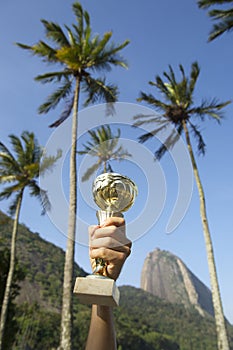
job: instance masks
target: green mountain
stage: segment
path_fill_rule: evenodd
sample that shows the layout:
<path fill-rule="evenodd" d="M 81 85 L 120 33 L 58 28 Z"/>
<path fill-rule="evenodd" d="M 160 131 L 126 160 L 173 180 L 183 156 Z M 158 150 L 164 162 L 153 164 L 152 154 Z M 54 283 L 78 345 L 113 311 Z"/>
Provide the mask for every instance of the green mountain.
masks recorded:
<path fill-rule="evenodd" d="M 33 233 L 24 225 L 19 225 L 17 248 L 18 265 L 25 271 L 25 280 L 18 282 L 21 287 L 20 293 L 14 301 L 15 306 L 14 317 L 14 334 L 10 333 L 14 343 L 5 350 L 55 350 L 59 343 L 59 334 L 61 301 L 64 255 L 64 251 L 53 244 L 42 239 L 38 233 Z M 192 350 L 213 350 L 217 349 L 214 321 L 210 315 L 202 316 L 193 308 L 187 309 L 182 305 L 169 303 L 141 289 L 130 286 L 120 286 L 121 296 L 120 306 L 114 310 L 116 323 L 118 350 Z M 90 320 L 90 306 L 80 304 L 74 296 L 74 328 L 73 337 L 74 349 L 84 349 Z M 0 211 L 0 251 L 10 247 L 10 240 L 12 225 L 12 220 Z M 86 272 L 75 264 L 75 276 L 85 276 Z M 233 327 L 229 325 L 228 327 L 233 350 Z"/>

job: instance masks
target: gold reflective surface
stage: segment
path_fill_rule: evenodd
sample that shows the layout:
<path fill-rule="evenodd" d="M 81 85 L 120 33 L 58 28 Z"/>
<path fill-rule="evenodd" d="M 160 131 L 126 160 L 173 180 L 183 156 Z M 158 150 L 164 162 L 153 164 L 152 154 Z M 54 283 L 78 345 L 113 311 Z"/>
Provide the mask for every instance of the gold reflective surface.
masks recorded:
<path fill-rule="evenodd" d="M 108 211 L 123 212 L 128 210 L 133 204 L 135 200 L 138 190 L 136 185 L 131 179 L 126 176 L 116 173 L 103 173 L 96 178 L 93 184 L 93 189 L 92 187 L 94 202 L 103 210 Z"/>

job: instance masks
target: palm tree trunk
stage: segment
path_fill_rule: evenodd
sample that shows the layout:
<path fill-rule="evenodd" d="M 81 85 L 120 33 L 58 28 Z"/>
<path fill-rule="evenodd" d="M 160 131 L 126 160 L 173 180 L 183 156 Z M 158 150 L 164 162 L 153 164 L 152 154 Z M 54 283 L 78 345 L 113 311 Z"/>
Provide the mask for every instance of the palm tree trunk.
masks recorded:
<path fill-rule="evenodd" d="M 216 268 L 213 247 L 209 227 L 207 216 L 204 192 L 194 155 L 191 144 L 188 129 L 185 121 L 183 121 L 183 126 L 185 133 L 186 140 L 190 156 L 195 178 L 198 190 L 200 202 L 200 212 L 202 223 L 207 255 L 212 293 L 212 298 L 214 310 L 216 328 L 217 338 L 218 350 L 230 350 L 227 334 L 220 292 L 218 281 Z"/>
<path fill-rule="evenodd" d="M 5 328 L 6 324 L 8 308 L 9 304 L 11 289 L 14 272 L 15 268 L 16 250 L 16 240 L 17 236 L 18 224 L 20 212 L 23 195 L 23 191 L 22 189 L 19 195 L 16 208 L 11 240 L 11 247 L 10 262 L 9 269 L 7 277 L 6 285 L 2 305 L 1 311 L 0 326 L 0 350 L 4 349 L 3 348 L 3 341 Z"/>
<path fill-rule="evenodd" d="M 80 85 L 80 78 L 77 76 L 76 85 L 73 109 L 72 128 L 71 143 L 70 166 L 70 182 L 69 205 L 69 217 L 68 228 L 67 245 L 65 257 L 64 275 L 63 288 L 62 307 L 61 322 L 61 329 L 60 350 L 72 350 L 72 316 L 73 282 L 74 260 L 75 235 L 76 229 L 77 200 L 77 176 L 76 151 L 77 137 L 78 115 L 78 108 Z"/>

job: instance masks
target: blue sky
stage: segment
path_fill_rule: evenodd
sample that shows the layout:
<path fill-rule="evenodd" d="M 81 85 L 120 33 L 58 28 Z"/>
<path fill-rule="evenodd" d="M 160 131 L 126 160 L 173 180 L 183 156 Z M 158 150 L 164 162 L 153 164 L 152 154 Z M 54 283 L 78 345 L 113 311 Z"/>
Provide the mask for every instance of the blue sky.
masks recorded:
<path fill-rule="evenodd" d="M 233 51 L 232 46 L 233 34 L 228 34 L 211 43 L 206 42 L 212 24 L 205 11 L 198 9 L 196 1 L 192 0 L 166 0 L 158 2 L 151 0 L 133 2 L 102 0 L 95 2 L 86 0 L 81 3 L 90 13 L 93 31 L 101 34 L 112 29 L 114 42 L 120 43 L 128 38 L 132 43 L 122 52 L 129 64 L 129 70 L 117 69 L 108 74 L 108 80 L 119 85 L 120 93 L 119 101 L 126 104 L 135 104 L 140 90 L 157 94 L 147 83 L 157 74 L 162 75 L 170 63 L 178 75 L 178 65 L 182 63 L 188 75 L 192 62 L 197 60 L 201 69 L 194 100 L 198 105 L 202 99 L 216 97 L 222 100 L 232 99 L 232 72 Z M 33 79 L 36 75 L 52 69 L 35 57 L 15 46 L 15 42 L 32 44 L 45 37 L 40 18 L 70 25 L 75 20 L 71 9 L 72 1 L 41 0 L 40 2 L 25 0 L 20 1 L 12 0 L 0 4 L 1 62 L 0 97 L 1 101 L 1 120 L 0 139 L 8 145 L 8 136 L 11 132 L 19 136 L 23 130 L 34 131 L 42 145 L 46 144 L 54 131 L 48 128 L 49 124 L 57 118 L 58 111 L 54 111 L 46 116 L 38 116 L 37 109 L 51 91 L 51 87 L 38 84 Z M 225 313 L 229 320 L 233 323 L 233 307 L 232 303 L 233 285 L 230 271 L 233 263 L 233 218 L 232 155 L 233 143 L 231 134 L 233 106 L 229 105 L 225 110 L 225 118 L 221 126 L 208 120 L 200 127 L 207 146 L 206 157 L 198 157 L 198 164 L 207 199 L 207 208 L 214 248 L 221 291 Z M 199 214 L 199 205 L 197 192 L 194 184 L 190 205 L 180 225 L 170 234 L 166 234 L 166 227 L 177 197 L 178 178 L 172 157 L 168 154 L 161 162 L 157 170 L 161 181 L 165 178 L 166 195 L 161 212 L 152 228 L 134 241 L 132 253 L 125 266 L 118 283 L 140 286 L 140 272 L 146 255 L 157 247 L 170 251 L 180 257 L 187 265 L 206 285 L 210 286 L 203 234 Z M 34 231 L 39 232 L 42 237 L 65 249 L 66 238 L 48 217 L 40 217 L 38 204 L 26 196 L 22 210 L 21 221 Z M 116 164 L 117 171 L 125 172 L 138 180 L 139 195 L 134 207 L 126 215 L 126 220 L 131 221 L 133 216 L 140 212 L 140 207 L 145 205 L 144 191 L 150 192 L 147 187 L 148 170 L 142 171 L 148 168 L 149 155 L 139 166 L 129 162 L 120 165 Z M 85 270 L 90 271 L 87 246 L 77 243 L 76 250 L 76 260 Z M 131 129 L 124 126 L 122 130 L 122 138 L 134 140 L 135 136 Z M 86 220 L 95 221 L 94 208 L 89 208 Z M 87 212 L 84 201 L 80 198 L 80 213 Z M 64 192 L 67 186 L 67 175 L 64 169 L 63 180 Z M 151 142 L 148 146 L 150 153 L 156 148 Z M 8 204 L 1 202 L 0 207 L 6 211 Z M 137 231 L 144 232 L 142 223 Z M 85 123 L 83 119 L 81 127 L 85 130 Z M 160 190 L 159 185 L 155 183 L 155 189 Z M 120 122 L 116 117 L 114 123 Z M 142 234 L 136 233 L 137 237 Z"/>

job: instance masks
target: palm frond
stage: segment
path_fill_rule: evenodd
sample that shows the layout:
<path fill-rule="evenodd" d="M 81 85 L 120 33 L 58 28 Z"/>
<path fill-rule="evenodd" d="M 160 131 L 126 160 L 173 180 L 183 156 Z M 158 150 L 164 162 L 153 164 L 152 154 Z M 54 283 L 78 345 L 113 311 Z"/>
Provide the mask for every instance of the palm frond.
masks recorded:
<path fill-rule="evenodd" d="M 125 40 L 122 44 L 118 45 L 113 44 L 109 45 L 108 44 L 108 43 L 112 36 L 112 32 L 106 32 L 101 40 L 97 40 L 94 42 L 95 46 L 93 46 L 94 48 L 91 53 L 91 56 L 93 59 L 94 64 L 92 64 L 91 68 L 97 70 L 103 69 L 109 71 L 110 71 L 112 65 L 121 67 L 126 68 L 128 67 L 127 61 L 121 56 L 118 53 L 129 44 L 129 40 Z"/>
<path fill-rule="evenodd" d="M 44 19 L 41 21 L 45 29 L 47 38 L 53 41 L 55 47 L 52 47 L 42 40 L 31 46 L 19 43 L 17 45 L 30 51 L 35 55 L 41 56 L 44 61 L 48 62 L 59 63 L 63 66 L 64 70 L 59 72 L 55 72 L 38 75 L 35 79 L 43 83 L 61 83 L 65 81 L 55 92 L 51 94 L 38 110 L 40 114 L 47 113 L 52 109 L 56 107 L 62 99 L 66 99 L 71 92 L 71 75 L 74 79 L 78 76 L 80 77 L 81 85 L 83 85 L 83 91 L 87 93 L 87 98 L 85 102 L 85 106 L 90 103 L 94 103 L 102 101 L 107 103 L 107 114 L 114 114 L 114 102 L 116 102 L 118 95 L 118 90 L 116 86 L 112 84 L 107 85 L 104 78 L 94 79 L 90 77 L 90 71 L 107 71 L 111 70 L 112 66 L 120 66 L 126 68 L 128 63 L 118 53 L 129 43 L 128 39 L 121 44 L 117 45 L 109 42 L 112 36 L 112 32 L 107 32 L 102 36 L 96 35 L 92 38 L 92 30 L 90 24 L 90 18 L 88 12 L 84 10 L 79 2 L 75 2 L 72 7 L 73 11 L 76 16 L 77 24 L 73 24 L 71 28 L 65 25 L 64 27 L 68 33 L 64 32 L 62 27 L 58 24 Z M 58 120 L 50 126 L 52 127 L 58 125 L 67 118 L 71 111 L 70 104 L 69 108 L 65 110 Z"/>
<path fill-rule="evenodd" d="M 0 200 L 4 199 L 8 199 L 12 194 L 17 193 L 23 189 L 26 185 L 28 183 L 22 181 L 21 183 L 17 182 L 17 183 L 10 186 L 6 186 L 0 193 Z"/>
<path fill-rule="evenodd" d="M 66 25 L 65 24 L 66 31 L 67 29 L 70 45 L 71 46 L 75 46 L 77 45 L 76 38 L 74 34 L 70 28 Z"/>
<path fill-rule="evenodd" d="M 104 32 L 103 38 L 100 40 L 98 40 L 98 44 L 96 43 L 95 47 L 92 51 L 92 56 L 94 57 L 98 57 L 98 55 L 102 52 L 103 52 L 104 49 L 107 44 L 111 38 L 112 36 L 112 32 L 106 32 L 105 34 Z"/>
<path fill-rule="evenodd" d="M 44 61 L 49 62 L 56 62 L 58 61 L 56 57 L 56 50 L 51 47 L 46 43 L 43 41 L 39 41 L 38 43 L 32 46 L 27 45 L 19 43 L 16 43 L 16 45 L 23 49 L 25 49 L 31 51 L 33 54 L 43 58 Z"/>
<path fill-rule="evenodd" d="M 215 98 L 214 97 L 211 101 L 203 100 L 200 106 L 193 108 L 190 111 L 190 113 L 195 114 L 201 117 L 202 121 L 205 115 L 207 115 L 215 119 L 216 121 L 220 122 L 223 117 L 223 114 L 222 109 L 226 106 L 231 103 L 231 101 L 221 102 L 217 101 L 219 100 Z"/>
<path fill-rule="evenodd" d="M 83 175 L 81 179 L 82 181 L 83 182 L 88 180 L 95 171 L 97 171 L 98 167 L 99 169 L 100 163 L 101 162 L 98 162 L 94 164 L 86 170 L 86 171 Z"/>
<path fill-rule="evenodd" d="M 24 141 L 24 145 L 23 158 L 22 165 L 25 166 L 37 163 L 39 163 L 41 155 L 41 150 L 38 143 L 37 139 L 35 137 L 34 133 L 31 133 L 27 131 L 24 131 L 21 135 L 22 140 Z"/>
<path fill-rule="evenodd" d="M 105 102 L 107 103 L 107 114 L 113 114 L 114 112 L 114 104 L 117 100 L 118 94 L 118 87 L 112 84 L 106 84 L 106 80 L 105 78 L 101 79 L 100 78 L 94 79 L 89 76 L 85 80 L 85 85 L 83 85 L 83 91 L 87 94 L 87 98 L 85 102 L 84 101 L 84 106 L 86 106 L 90 104 L 90 103 Z"/>
<path fill-rule="evenodd" d="M 94 72 L 110 72 L 112 68 L 110 63 L 108 61 L 102 60 L 95 61 L 89 60 L 91 61 L 87 62 L 87 69 Z"/>
<path fill-rule="evenodd" d="M 68 40 L 63 31 L 61 27 L 57 24 L 53 22 L 48 22 L 47 20 L 43 19 L 41 21 L 44 26 L 46 31 L 46 35 L 48 39 L 50 39 L 55 43 L 60 45 L 61 46 L 70 46 L 69 40 Z"/>
<path fill-rule="evenodd" d="M 167 87 L 167 84 L 165 83 L 164 82 L 161 78 L 161 77 L 157 75 L 156 78 L 155 76 L 156 81 L 155 83 L 151 82 L 148 83 L 151 85 L 152 85 L 156 86 L 159 91 L 163 93 L 165 97 L 169 95 L 169 91 Z"/>
<path fill-rule="evenodd" d="M 1 169 L 0 171 L 0 184 L 3 184 L 9 182 L 13 182 L 17 181 L 17 175 L 5 174 L 1 172 Z"/>
<path fill-rule="evenodd" d="M 203 100 L 200 106 L 193 106 L 193 94 L 200 71 L 199 64 L 193 61 L 191 69 L 190 78 L 186 76 L 182 65 L 179 66 L 182 77 L 181 81 L 176 81 L 173 69 L 169 65 L 169 71 L 164 73 L 165 78 L 170 82 L 166 83 L 158 76 L 156 78 L 156 82 L 150 82 L 150 84 L 156 87 L 170 103 L 165 103 L 162 101 L 155 99 L 152 94 L 146 94 L 141 92 L 141 94 L 138 100 L 146 102 L 157 110 L 163 111 L 163 115 L 156 117 L 151 117 L 147 118 L 142 115 L 135 116 L 135 121 L 134 126 L 141 126 L 144 124 L 154 123 L 156 127 L 151 131 L 144 134 L 139 137 L 139 142 L 143 143 L 151 139 L 159 132 L 164 130 L 170 124 L 175 127 L 174 132 L 171 132 L 164 142 L 155 153 L 156 159 L 160 159 L 165 153 L 175 145 L 183 131 L 183 122 L 189 123 L 195 138 L 197 138 L 198 152 L 204 154 L 205 150 L 205 144 L 200 131 L 197 127 L 190 122 L 191 117 L 199 117 L 202 121 L 206 115 L 212 118 L 219 122 L 220 122 L 223 115 L 222 109 L 232 101 L 220 102 L 215 98 L 209 101 Z"/>
<path fill-rule="evenodd" d="M 177 85 L 177 83 L 174 71 L 171 65 L 169 65 L 169 73 L 165 72 L 163 72 L 163 74 L 168 80 L 171 83 L 172 87 L 173 87 Z"/>
<path fill-rule="evenodd" d="M 188 88 L 188 79 L 186 78 L 183 66 L 180 63 L 179 67 L 182 77 L 181 81 L 178 83 L 176 79 L 174 71 L 170 65 L 169 67 L 169 71 L 168 73 L 164 72 L 163 75 L 167 78 L 168 82 L 169 83 L 164 83 L 162 80 L 160 84 L 161 86 L 162 84 L 166 87 L 167 91 L 168 92 L 164 91 L 165 97 L 166 99 L 172 103 L 177 105 L 184 104 L 184 100 L 187 105 L 189 99 Z"/>
<path fill-rule="evenodd" d="M 147 133 L 144 134 L 139 137 L 138 139 L 140 143 L 143 143 L 149 140 L 155 136 L 159 133 L 167 128 L 169 124 L 168 123 L 167 121 L 166 123 L 164 123 L 160 126 L 155 129 L 152 130 Z"/>
<path fill-rule="evenodd" d="M 126 39 L 122 44 L 117 44 L 119 45 L 112 44 L 109 46 L 108 47 L 105 53 L 105 55 L 110 57 L 111 58 L 115 57 L 116 53 L 117 54 L 130 43 L 130 40 Z"/>
<path fill-rule="evenodd" d="M 199 0 L 198 2 L 198 6 L 201 8 L 207 8 L 213 5 L 218 5 L 226 3 L 230 3 L 233 2 L 233 0 Z"/>
<path fill-rule="evenodd" d="M 209 15 L 215 20 L 220 19 L 224 20 L 225 19 L 230 19 L 228 18 L 232 19 L 233 15 L 233 9 L 224 10 L 220 10 L 214 9 L 209 12 Z"/>
<path fill-rule="evenodd" d="M 17 192 L 19 193 L 16 193 L 10 204 L 9 209 L 8 207 L 8 212 L 10 216 L 13 216 L 15 213 L 17 206 L 19 200 L 22 195 L 22 192 Z"/>
<path fill-rule="evenodd" d="M 226 19 L 223 21 L 213 25 L 213 29 L 211 31 L 209 35 L 208 41 L 212 41 L 216 38 L 228 31 L 232 31 L 233 29 L 233 16 L 230 18 Z"/>
<path fill-rule="evenodd" d="M 74 3 L 73 6 L 73 11 L 76 17 L 76 19 L 78 23 L 78 25 L 73 25 L 74 31 L 75 29 L 75 34 L 72 35 L 72 42 L 75 42 L 76 46 L 79 42 L 80 46 L 82 43 L 82 48 L 83 48 L 82 52 L 84 53 L 89 46 L 89 42 L 91 34 L 90 19 L 88 12 L 84 10 L 83 9 L 80 3 Z"/>
<path fill-rule="evenodd" d="M 233 28 L 233 8 L 229 8 L 231 9 L 214 9 L 209 11 L 208 14 L 214 21 L 218 21 L 218 22 L 214 24 L 208 38 L 208 41 L 212 41 L 226 32 L 231 31 Z M 213 5 L 222 5 L 233 2 L 233 0 L 220 0 L 216 1 L 206 0 L 199 0 L 198 2 L 198 6 L 205 9 L 208 8 Z"/>
<path fill-rule="evenodd" d="M 200 131 L 199 130 L 197 126 L 192 124 L 189 119 L 189 124 L 191 128 L 192 132 L 194 136 L 197 140 L 198 148 L 198 154 L 201 155 L 199 154 L 205 155 L 206 145 Z"/>
<path fill-rule="evenodd" d="M 47 172 L 52 172 L 58 159 L 60 159 L 62 155 L 62 150 L 58 148 L 57 153 L 55 156 L 46 156 L 46 153 L 43 153 L 39 167 L 39 172 L 40 176 L 44 176 Z"/>
<path fill-rule="evenodd" d="M 74 94 L 71 99 L 67 102 L 66 101 L 65 107 L 60 116 L 56 121 L 49 125 L 50 128 L 57 127 L 63 123 L 70 115 L 72 111 L 74 103 Z"/>
<path fill-rule="evenodd" d="M 192 92 L 190 92 L 190 83 L 188 78 L 185 74 L 184 68 L 180 63 L 179 68 L 182 75 L 182 79 L 181 81 L 178 85 L 180 89 L 179 94 L 182 96 L 182 100 L 184 105 L 188 105 L 191 103 L 192 99 Z"/>
<path fill-rule="evenodd" d="M 97 157 L 98 155 L 98 150 L 95 146 L 91 147 L 87 147 L 86 145 L 81 145 L 85 148 L 83 150 L 79 151 L 76 152 L 80 155 L 82 155 L 89 154 Z"/>
<path fill-rule="evenodd" d="M 143 92 L 140 92 L 139 97 L 138 99 L 137 97 L 137 101 L 141 102 L 143 101 L 147 103 L 148 105 L 152 105 L 155 109 L 156 110 L 166 110 L 166 109 L 169 105 L 157 99 L 151 94 L 147 94 Z"/>
<path fill-rule="evenodd" d="M 121 133 L 119 127 L 117 130 L 117 134 L 115 135 L 113 134 L 111 129 L 109 125 L 104 125 L 97 129 L 97 133 L 101 142 L 103 142 L 107 140 L 109 140 L 117 143 Z"/>
<path fill-rule="evenodd" d="M 98 159 L 98 161 L 86 171 L 82 178 L 82 181 L 86 181 L 101 164 L 104 164 L 105 171 L 107 171 L 111 168 L 109 162 L 114 159 L 115 160 L 122 160 L 132 155 L 120 145 L 118 146 L 120 135 L 120 129 L 118 128 L 115 135 L 112 131 L 109 125 L 103 125 L 95 130 L 89 130 L 88 132 L 92 140 L 85 143 L 83 150 L 77 152 L 78 154 L 83 155 L 88 154 Z M 108 167 L 106 168 L 107 163 Z"/>
<path fill-rule="evenodd" d="M 11 187 L 6 187 L 5 189 L 0 192 L 0 200 L 4 199 L 8 199 L 12 194 L 14 192 L 10 191 Z"/>
<path fill-rule="evenodd" d="M 101 142 L 100 141 L 98 133 L 98 130 L 97 132 L 93 130 L 89 130 L 88 132 L 95 144 L 96 145 L 97 145 Z"/>
<path fill-rule="evenodd" d="M 74 13 L 76 17 L 78 24 L 78 26 L 73 26 L 76 30 L 78 36 L 79 42 L 81 42 L 83 37 L 84 27 L 84 23 L 83 19 L 85 18 L 84 16 L 84 12 L 82 7 L 80 3 L 79 2 L 75 2 L 72 7 Z"/>
<path fill-rule="evenodd" d="M 17 173 L 18 172 L 20 171 L 20 166 L 15 158 L 8 148 L 1 142 L 0 143 L 0 163 L 2 168 L 6 169 L 10 168 Z"/>
<path fill-rule="evenodd" d="M 160 115 L 156 116 L 152 115 L 138 114 L 133 117 L 134 121 L 135 120 L 137 121 L 132 125 L 136 127 L 137 127 L 141 126 L 145 124 L 150 124 L 155 123 L 159 125 L 166 124 L 167 124 L 167 120 Z"/>
<path fill-rule="evenodd" d="M 111 158 L 116 160 L 121 161 L 127 158 L 133 157 L 132 156 L 132 154 L 131 154 L 121 146 L 114 152 L 113 151 Z"/>
<path fill-rule="evenodd" d="M 33 196 L 39 199 L 40 202 L 42 207 L 42 211 L 41 213 L 43 216 L 46 212 L 51 210 L 51 204 L 48 197 L 47 192 L 41 188 L 40 187 L 35 180 L 32 180 L 29 185 L 30 193 Z"/>
<path fill-rule="evenodd" d="M 34 79 L 44 84 L 52 82 L 60 82 L 63 78 L 67 79 L 73 74 L 69 69 L 61 71 L 55 72 L 51 72 L 36 76 Z"/>
<path fill-rule="evenodd" d="M 167 151 L 173 148 L 179 139 L 181 134 L 183 130 L 182 125 L 179 125 L 174 131 L 170 133 L 170 134 L 165 141 L 159 148 L 155 153 L 155 160 L 159 160 L 164 156 Z"/>
<path fill-rule="evenodd" d="M 22 164 L 23 164 L 24 153 L 24 149 L 21 141 L 20 138 L 12 134 L 10 136 L 9 134 L 10 141 L 13 147 L 13 149 L 16 155 L 17 159 L 18 162 Z"/>
<path fill-rule="evenodd" d="M 48 96 L 47 101 L 40 106 L 38 110 L 39 114 L 45 114 L 49 112 L 50 110 L 55 108 L 61 100 L 67 97 L 70 93 L 72 85 L 72 81 L 67 79 L 65 81 L 55 92 Z"/>
<path fill-rule="evenodd" d="M 30 188 L 30 194 L 38 197 L 40 191 L 40 200 L 43 207 L 43 211 L 48 210 L 50 207 L 46 191 L 40 189 L 36 181 L 39 176 L 40 162 L 42 154 L 42 150 L 34 134 L 24 130 L 21 135 L 21 139 L 20 139 L 14 135 L 9 136 L 12 146 L 17 157 L 13 157 L 13 156 L 4 144 L 0 143 L 0 169 L 0 184 L 13 183 L 10 185 L 4 187 L 0 194 L 0 199 L 8 199 L 11 195 L 16 196 L 10 206 L 10 212 L 13 213 L 16 208 L 17 202 L 26 187 Z M 44 157 L 41 166 L 41 174 L 52 168 L 54 164 L 60 156 L 60 151 L 58 151 L 56 156 Z"/>
<path fill-rule="evenodd" d="M 114 56 L 116 57 L 109 58 L 109 63 L 112 65 L 121 67 L 126 69 L 128 68 L 128 64 L 127 60 L 120 56 Z M 97 68 L 99 68 L 99 66 L 97 63 Z"/>
<path fill-rule="evenodd" d="M 190 76 L 189 89 L 190 99 L 192 99 L 193 91 L 194 93 L 195 86 L 200 73 L 200 69 L 197 61 L 193 62 L 192 64 Z"/>

